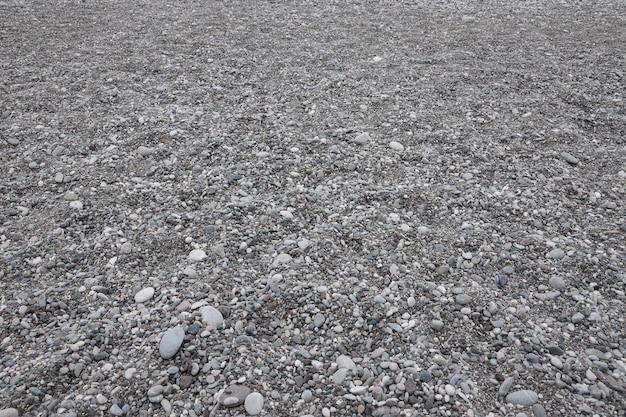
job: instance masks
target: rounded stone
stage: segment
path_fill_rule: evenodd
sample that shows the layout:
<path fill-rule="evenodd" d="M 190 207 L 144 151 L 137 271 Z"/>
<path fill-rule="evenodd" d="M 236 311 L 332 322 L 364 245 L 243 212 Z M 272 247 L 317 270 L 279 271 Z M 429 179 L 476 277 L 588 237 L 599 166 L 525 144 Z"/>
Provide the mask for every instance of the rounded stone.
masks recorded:
<path fill-rule="evenodd" d="M 7 409 L 0 410 L 0 417 L 18 417 L 19 415 L 18 410 L 14 408 L 5 408 Z"/>
<path fill-rule="evenodd" d="M 123 254 L 127 254 L 131 253 L 132 249 L 132 244 L 129 242 L 125 242 L 120 248 L 120 253 Z"/>
<path fill-rule="evenodd" d="M 189 255 L 189 259 L 192 261 L 201 261 L 207 257 L 206 252 L 200 249 L 195 249 L 191 251 Z"/>
<path fill-rule="evenodd" d="M 136 293 L 134 298 L 137 303 L 143 303 L 153 297 L 155 290 L 153 287 L 146 287 Z"/>
<path fill-rule="evenodd" d="M 565 282 L 562 278 L 557 276 L 553 276 L 552 278 L 551 276 L 548 282 L 549 286 L 555 289 L 560 290 L 564 289 L 566 287 L 566 283 Z"/>
<path fill-rule="evenodd" d="M 404 150 L 404 146 L 400 143 L 396 141 L 391 141 L 389 144 L 390 148 L 396 151 L 400 151 L 400 152 Z"/>
<path fill-rule="evenodd" d="M 166 332 L 161 339 L 159 346 L 159 353 L 163 359 L 169 359 L 173 357 L 177 352 L 181 346 L 183 342 L 184 336 L 184 331 L 182 327 L 178 326 L 171 329 Z"/>
<path fill-rule="evenodd" d="M 430 327 L 434 330 L 438 332 L 442 330 L 443 330 L 444 325 L 443 321 L 439 320 L 433 319 L 430 324 Z"/>
<path fill-rule="evenodd" d="M 314 320 L 313 320 L 315 327 L 321 327 L 324 323 L 326 319 L 324 315 L 320 313 L 318 313 L 314 316 Z"/>
<path fill-rule="evenodd" d="M 243 404 L 249 394 L 252 392 L 251 389 L 245 386 L 237 384 L 233 384 L 226 388 L 224 390 L 218 397 L 218 402 L 222 405 L 229 407 L 234 407 Z"/>
<path fill-rule="evenodd" d="M 224 321 L 223 315 L 219 310 L 214 307 L 210 306 L 206 306 L 201 309 L 202 320 L 209 326 L 215 329 L 219 328 L 223 325 Z"/>
<path fill-rule="evenodd" d="M 509 393 L 506 397 L 506 402 L 513 404 L 525 406 L 531 406 L 538 402 L 538 394 L 531 390 L 520 390 Z"/>
<path fill-rule="evenodd" d="M 565 253 L 562 249 L 556 248 L 552 250 L 545 256 L 549 259 L 552 259 L 559 260 L 565 257 Z"/>
<path fill-rule="evenodd" d="M 457 304 L 462 305 L 466 305 L 470 303 L 471 301 L 471 297 L 468 295 L 463 293 L 457 295 L 455 300 Z"/>
<path fill-rule="evenodd" d="M 139 146 L 137 149 L 137 153 L 142 156 L 149 156 L 154 151 L 150 148 L 145 146 Z"/>
<path fill-rule="evenodd" d="M 256 392 L 251 392 L 245 399 L 244 403 L 244 407 L 246 411 L 249 415 L 256 415 L 260 414 L 263 407 L 264 402 L 264 398 L 260 393 Z"/>

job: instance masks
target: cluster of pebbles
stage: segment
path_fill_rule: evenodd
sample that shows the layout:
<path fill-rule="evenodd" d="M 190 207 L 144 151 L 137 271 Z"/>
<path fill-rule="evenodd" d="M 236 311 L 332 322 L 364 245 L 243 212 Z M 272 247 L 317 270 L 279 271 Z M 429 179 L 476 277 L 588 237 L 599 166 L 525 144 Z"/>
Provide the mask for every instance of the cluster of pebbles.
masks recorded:
<path fill-rule="evenodd" d="M 56 1 L 29 4 L 10 0 L 0 2 L 2 43 L 0 125 L 0 257 L 0 416 L 362 416 L 626 416 L 626 214 L 626 162 L 624 45 L 626 8 L 618 2 L 515 2 L 502 6 L 470 1 L 368 2 L 250 2 Z"/>

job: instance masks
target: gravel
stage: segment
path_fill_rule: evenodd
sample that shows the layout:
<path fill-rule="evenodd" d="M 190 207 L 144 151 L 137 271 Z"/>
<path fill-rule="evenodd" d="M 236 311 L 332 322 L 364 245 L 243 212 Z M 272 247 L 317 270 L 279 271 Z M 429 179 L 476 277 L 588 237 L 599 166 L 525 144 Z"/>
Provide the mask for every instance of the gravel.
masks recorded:
<path fill-rule="evenodd" d="M 0 416 L 356 416 L 626 415 L 626 342 L 624 308 L 626 276 L 626 131 L 624 58 L 626 7 L 622 2 L 515 1 L 503 3 L 466 1 L 334 2 L 251 2 L 78 1 L 22 2 L 0 1 L 1 42 L 0 163 Z"/>

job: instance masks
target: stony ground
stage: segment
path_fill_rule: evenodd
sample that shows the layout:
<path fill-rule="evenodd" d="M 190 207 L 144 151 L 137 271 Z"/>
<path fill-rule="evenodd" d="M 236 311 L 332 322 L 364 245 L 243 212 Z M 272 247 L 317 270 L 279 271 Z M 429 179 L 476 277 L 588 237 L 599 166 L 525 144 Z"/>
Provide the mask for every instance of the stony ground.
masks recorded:
<path fill-rule="evenodd" d="M 626 4 L 620 1 L 280 1 L 3 1 L 0 5 L 0 416 L 356 416 L 624 416 L 626 407 L 626 253 Z"/>

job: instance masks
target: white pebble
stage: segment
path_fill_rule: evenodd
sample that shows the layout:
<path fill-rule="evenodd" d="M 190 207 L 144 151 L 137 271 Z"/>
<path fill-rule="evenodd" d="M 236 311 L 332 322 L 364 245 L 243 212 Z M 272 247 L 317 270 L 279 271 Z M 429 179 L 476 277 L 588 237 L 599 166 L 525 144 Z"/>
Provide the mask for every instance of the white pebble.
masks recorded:
<path fill-rule="evenodd" d="M 354 141 L 359 144 L 364 144 L 370 141 L 370 136 L 368 132 L 365 132 L 360 134 L 355 137 Z"/>
<path fill-rule="evenodd" d="M 256 392 L 251 392 L 246 398 L 244 403 L 244 407 L 246 411 L 249 415 L 258 415 L 262 410 L 264 402 L 264 398 L 260 393 Z"/>
<path fill-rule="evenodd" d="M 206 252 L 200 249 L 195 249 L 191 251 L 189 255 L 189 259 L 192 261 L 201 261 L 207 257 Z"/>
<path fill-rule="evenodd" d="M 396 141 L 391 141 L 389 144 L 390 148 L 397 151 L 402 151 L 404 150 L 404 146 L 400 143 Z"/>
<path fill-rule="evenodd" d="M 143 303 L 148 300 L 154 295 L 155 291 L 156 290 L 152 287 L 147 287 L 135 293 L 135 301 L 138 303 Z"/>

